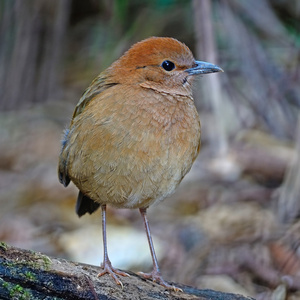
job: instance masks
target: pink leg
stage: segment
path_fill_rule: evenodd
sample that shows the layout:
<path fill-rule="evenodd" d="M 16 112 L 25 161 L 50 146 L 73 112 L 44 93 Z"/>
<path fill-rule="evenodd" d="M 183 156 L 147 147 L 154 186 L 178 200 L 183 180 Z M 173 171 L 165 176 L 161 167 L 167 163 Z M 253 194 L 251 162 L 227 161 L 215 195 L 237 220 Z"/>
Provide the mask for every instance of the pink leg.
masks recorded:
<path fill-rule="evenodd" d="M 182 291 L 181 289 L 169 284 L 166 282 L 164 280 L 159 269 L 154 247 L 152 239 L 149 225 L 146 213 L 147 208 L 141 208 L 140 211 L 141 214 L 143 219 L 146 231 L 148 241 L 152 258 L 153 262 L 153 269 L 151 273 L 147 273 L 139 272 L 138 274 L 147 279 L 151 279 L 161 285 L 168 289 L 176 291 Z"/>
<path fill-rule="evenodd" d="M 106 205 L 102 205 L 101 207 L 102 211 L 102 225 L 103 239 L 104 253 L 104 257 L 103 262 L 101 266 L 103 268 L 103 272 L 99 273 L 98 276 L 99 277 L 103 276 L 105 274 L 110 274 L 117 284 L 122 286 L 123 289 L 123 285 L 116 275 L 126 276 L 130 275 L 126 273 L 118 270 L 114 268 L 113 267 L 110 260 L 109 260 L 107 248 L 106 228 Z"/>

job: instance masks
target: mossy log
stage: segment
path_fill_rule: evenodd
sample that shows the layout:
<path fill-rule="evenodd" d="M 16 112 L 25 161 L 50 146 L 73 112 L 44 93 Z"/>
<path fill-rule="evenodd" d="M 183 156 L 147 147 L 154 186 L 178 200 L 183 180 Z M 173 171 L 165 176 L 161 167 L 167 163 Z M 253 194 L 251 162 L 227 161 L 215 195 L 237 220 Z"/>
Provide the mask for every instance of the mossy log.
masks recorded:
<path fill-rule="evenodd" d="M 0 243 L 0 299 L 19 299 L 17 300 L 28 299 L 32 300 L 39 299 L 70 299 L 74 300 L 85 299 L 101 299 L 103 300 L 132 299 L 196 299 L 249 300 L 250 298 L 239 295 L 226 293 L 210 290 L 201 290 L 175 283 L 176 286 L 182 288 L 183 292 L 177 292 L 167 291 L 161 286 L 149 280 L 143 279 L 134 273 L 126 271 L 131 276 L 122 278 L 123 288 L 117 286 L 110 276 L 96 277 L 100 270 L 99 267 L 68 261 L 64 259 L 49 257 L 41 253 L 20 249 Z"/>

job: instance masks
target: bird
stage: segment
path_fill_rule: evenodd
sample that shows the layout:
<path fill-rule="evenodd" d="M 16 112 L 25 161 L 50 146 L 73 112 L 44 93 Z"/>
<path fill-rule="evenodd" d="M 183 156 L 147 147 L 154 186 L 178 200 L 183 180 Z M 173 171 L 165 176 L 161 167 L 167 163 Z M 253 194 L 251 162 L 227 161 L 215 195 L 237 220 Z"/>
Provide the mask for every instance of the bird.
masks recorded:
<path fill-rule="evenodd" d="M 183 178 L 188 173 L 200 150 L 200 137 L 201 133 L 199 116 L 195 106 L 192 91 L 194 78 L 198 75 L 224 71 L 219 67 L 211 63 L 196 60 L 188 47 L 176 39 L 168 37 L 150 37 L 135 44 L 105 70 L 96 77 L 85 91 L 76 106 L 69 127 L 63 132 L 58 168 L 59 180 L 66 188 L 71 180 L 79 190 L 76 206 L 76 212 L 79 217 L 87 213 L 92 214 L 100 207 L 102 214 L 102 229 L 104 256 L 99 277 L 109 273 L 117 284 L 123 286 L 120 277 L 130 275 L 113 267 L 108 255 L 106 231 L 106 205 L 118 208 L 139 209 L 145 227 L 154 269 L 149 273 L 139 273 L 143 278 L 150 279 L 169 290 L 181 290 L 163 279 L 155 252 L 147 216 L 148 206 L 158 203 L 173 193 Z"/>

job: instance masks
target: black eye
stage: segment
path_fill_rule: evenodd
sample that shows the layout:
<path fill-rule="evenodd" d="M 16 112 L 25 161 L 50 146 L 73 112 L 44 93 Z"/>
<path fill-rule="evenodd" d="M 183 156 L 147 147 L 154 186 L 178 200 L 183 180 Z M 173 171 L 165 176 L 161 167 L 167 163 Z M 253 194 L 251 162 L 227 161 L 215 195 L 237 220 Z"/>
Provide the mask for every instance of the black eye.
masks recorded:
<path fill-rule="evenodd" d="M 172 62 L 168 60 L 164 60 L 166 61 L 163 61 L 161 65 L 166 71 L 170 71 L 174 69 L 175 68 L 175 64 Z"/>

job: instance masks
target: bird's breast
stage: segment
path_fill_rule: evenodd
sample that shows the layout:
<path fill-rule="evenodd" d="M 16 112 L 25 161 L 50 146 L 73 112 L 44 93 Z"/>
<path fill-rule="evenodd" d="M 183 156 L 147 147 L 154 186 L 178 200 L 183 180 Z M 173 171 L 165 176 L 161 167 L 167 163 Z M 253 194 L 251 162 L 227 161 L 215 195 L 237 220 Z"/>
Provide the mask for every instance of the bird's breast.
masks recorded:
<path fill-rule="evenodd" d="M 74 135 L 78 135 L 73 140 L 73 149 L 77 148 L 77 155 L 70 155 L 70 170 L 71 178 L 81 191 L 100 203 L 106 203 L 121 207 L 133 208 L 149 206 L 151 203 L 159 201 L 171 194 L 191 167 L 198 153 L 200 144 L 200 124 L 198 114 L 191 97 L 181 97 L 177 99 L 172 95 L 162 95 L 155 93 L 148 97 L 143 93 L 134 99 L 124 99 L 119 103 L 108 102 L 98 103 L 94 102 L 89 108 L 89 112 L 84 115 L 74 123 Z M 103 105 L 100 110 L 94 107 L 101 104 Z M 85 132 L 84 136 L 81 132 Z"/>

